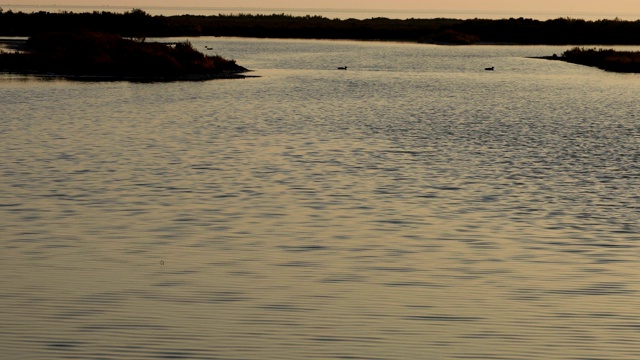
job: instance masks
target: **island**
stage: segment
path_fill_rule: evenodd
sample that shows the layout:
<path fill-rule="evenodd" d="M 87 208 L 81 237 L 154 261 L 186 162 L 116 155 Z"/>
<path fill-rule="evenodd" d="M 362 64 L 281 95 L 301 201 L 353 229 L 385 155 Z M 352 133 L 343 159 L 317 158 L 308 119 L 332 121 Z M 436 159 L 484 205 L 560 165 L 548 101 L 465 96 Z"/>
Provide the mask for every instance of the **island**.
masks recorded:
<path fill-rule="evenodd" d="M 116 34 L 83 30 L 83 31 L 42 33 L 31 37 L 22 44 L 14 42 L 11 47 L 13 51 L 0 53 L 0 72 L 64 77 L 79 80 L 180 81 L 192 81 L 216 79 L 244 78 L 249 70 L 237 64 L 235 60 L 229 60 L 217 55 L 213 56 L 203 54 L 195 49 L 189 41 L 175 43 L 147 42 L 145 38 L 125 38 Z"/>
<path fill-rule="evenodd" d="M 606 71 L 630 73 L 640 73 L 640 52 L 636 51 L 620 51 L 612 49 L 604 49 L 575 47 L 566 51 L 559 56 L 555 54 L 551 56 L 543 56 L 542 59 L 563 61 L 576 64 L 596 67 Z"/>

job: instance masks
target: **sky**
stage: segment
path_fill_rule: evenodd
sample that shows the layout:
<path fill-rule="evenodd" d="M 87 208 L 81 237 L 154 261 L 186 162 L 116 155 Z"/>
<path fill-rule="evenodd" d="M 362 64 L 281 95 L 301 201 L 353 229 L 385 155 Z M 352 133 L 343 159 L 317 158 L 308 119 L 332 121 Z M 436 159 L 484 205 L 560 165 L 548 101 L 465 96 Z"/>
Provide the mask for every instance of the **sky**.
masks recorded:
<path fill-rule="evenodd" d="M 581 13 L 617 13 L 621 15 L 630 14 L 640 14 L 640 0 L 319 0 L 178 0 L 32 0 L 0 0 L 0 4 L 19 5 L 65 5 L 137 7 L 141 8 L 154 6 L 177 7 L 229 7 L 266 8 L 319 9 L 323 8 L 348 9 L 443 10 L 469 11 L 474 10 L 487 12 L 504 11 L 529 13 L 533 12 L 560 13 L 576 12 Z"/>

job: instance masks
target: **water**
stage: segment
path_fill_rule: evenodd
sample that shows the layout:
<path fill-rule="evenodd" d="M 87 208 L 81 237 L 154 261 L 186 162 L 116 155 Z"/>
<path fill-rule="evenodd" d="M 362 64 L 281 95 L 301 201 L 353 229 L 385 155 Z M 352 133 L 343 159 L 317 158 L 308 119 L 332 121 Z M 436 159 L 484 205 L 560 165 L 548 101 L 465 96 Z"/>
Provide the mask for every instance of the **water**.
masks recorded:
<path fill-rule="evenodd" d="M 638 75 L 607 73 L 594 68 L 526 58 L 562 52 L 566 47 L 532 46 L 449 47 L 396 43 L 200 38 L 190 39 L 196 47 L 234 58 L 260 78 L 184 83 L 73 82 L 4 75 L 0 79 L 0 134 L 2 157 L 0 164 L 0 356 L 14 359 L 636 359 L 640 353 L 639 234 L 640 139 Z"/>

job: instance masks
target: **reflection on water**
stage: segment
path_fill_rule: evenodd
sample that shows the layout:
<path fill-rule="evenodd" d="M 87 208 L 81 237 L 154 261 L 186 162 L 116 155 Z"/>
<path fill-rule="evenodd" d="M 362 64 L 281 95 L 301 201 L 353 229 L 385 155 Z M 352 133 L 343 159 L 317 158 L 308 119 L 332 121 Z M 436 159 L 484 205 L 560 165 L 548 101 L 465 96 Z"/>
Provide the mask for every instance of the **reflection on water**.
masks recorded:
<path fill-rule="evenodd" d="M 0 210 L 0 287 L 0 352 L 3 358 L 188 359 L 575 359 L 600 358 L 635 359 L 640 352 L 638 250 L 640 126 L 636 118 L 638 86 L 635 75 L 620 75 L 572 65 L 524 58 L 562 51 L 552 47 L 444 47 L 373 43 L 251 40 L 201 38 L 194 45 L 215 44 L 220 54 L 229 54 L 263 77 L 249 80 L 161 84 L 45 82 L 2 79 Z M 488 65 L 497 66 L 493 74 L 481 70 Z M 349 71 L 333 70 L 347 63 Z"/>

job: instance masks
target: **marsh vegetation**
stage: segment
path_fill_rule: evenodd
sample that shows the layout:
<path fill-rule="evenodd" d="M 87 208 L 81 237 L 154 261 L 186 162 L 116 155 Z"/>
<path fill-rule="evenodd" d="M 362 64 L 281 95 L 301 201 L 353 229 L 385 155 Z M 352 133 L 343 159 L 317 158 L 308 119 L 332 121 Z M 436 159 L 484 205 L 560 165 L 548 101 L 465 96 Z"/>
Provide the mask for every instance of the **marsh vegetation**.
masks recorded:
<path fill-rule="evenodd" d="M 563 52 L 559 57 L 556 53 L 551 56 L 535 57 L 534 58 L 563 61 L 570 63 L 595 67 L 608 71 L 617 72 L 636 73 L 640 73 L 640 51 L 621 51 L 613 49 L 595 48 L 575 47 Z"/>
<path fill-rule="evenodd" d="M 617 51 L 613 49 L 608 49 L 584 48 L 576 47 L 566 51 L 562 55 L 560 59 L 569 62 L 584 65 L 597 67 L 604 70 L 619 72 L 627 72 L 640 73 L 640 52 L 634 51 Z"/>
<path fill-rule="evenodd" d="M 21 51 L 17 51 L 0 54 L 0 70 L 11 72 L 58 75 L 76 77 L 83 76 L 138 79 L 169 80 L 198 80 L 223 77 L 233 77 L 248 70 L 236 64 L 235 60 L 229 60 L 217 55 L 213 56 L 206 55 L 198 51 L 188 41 L 170 44 L 154 42 L 146 42 L 144 38 L 134 39 L 127 39 L 115 34 L 86 31 L 76 32 L 55 32 L 31 36 Z"/>

